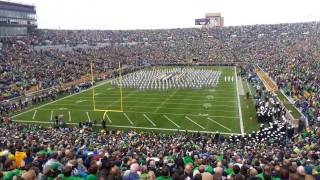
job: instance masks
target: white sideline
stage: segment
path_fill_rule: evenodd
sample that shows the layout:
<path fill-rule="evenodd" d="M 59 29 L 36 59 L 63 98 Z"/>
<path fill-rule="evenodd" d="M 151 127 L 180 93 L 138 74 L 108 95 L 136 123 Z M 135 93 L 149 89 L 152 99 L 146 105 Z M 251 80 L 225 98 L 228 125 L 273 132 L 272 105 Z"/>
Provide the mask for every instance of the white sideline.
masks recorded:
<path fill-rule="evenodd" d="M 77 104 L 87 101 L 88 100 L 83 100 L 81 99 L 74 102 Z"/>
<path fill-rule="evenodd" d="M 172 110 L 187 110 L 191 111 L 194 110 L 201 110 L 204 108 L 186 108 L 172 107 L 168 107 L 165 109 Z M 213 104 L 212 108 L 219 107 L 227 107 L 223 109 L 233 109 L 237 107 L 233 106 L 229 106 L 225 105 L 214 106 Z M 216 109 L 213 111 L 219 112 L 231 112 L 235 113 L 238 111 L 236 110 L 228 110 Z M 126 105 L 126 108 L 141 108 L 139 107 L 146 108 L 154 108 L 151 106 L 130 106 Z M 61 105 L 66 106 L 71 105 L 73 104 L 62 104 L 58 103 L 60 104 L 53 104 L 50 106 L 56 106 L 60 107 Z M 77 107 L 89 107 L 92 105 L 77 105 Z M 158 108 L 157 109 L 152 112 L 154 112 L 156 113 Z M 111 104 L 115 104 L 113 103 L 111 103 L 110 106 L 108 106 L 106 107 L 111 107 Z M 89 109 L 91 108 L 87 108 L 85 109 Z M 115 100 L 114 102 L 116 102 Z M 203 105 L 202 103 L 201 105 Z M 158 107 L 160 107 L 159 105 Z M 210 112 L 210 110 L 208 111 Z M 212 111 L 214 110 L 211 110 Z"/>
<path fill-rule="evenodd" d="M 235 77 L 236 81 L 236 86 L 237 100 L 238 108 L 239 112 L 240 124 L 241 135 L 244 135 L 244 128 L 243 124 L 242 113 L 240 101 L 240 98 L 238 90 L 238 81 L 236 69 L 236 65 L 234 68 Z"/>
<path fill-rule="evenodd" d="M 143 114 L 146 119 L 155 127 L 156 127 L 156 124 L 145 114 Z"/>
<path fill-rule="evenodd" d="M 172 123 L 178 128 L 180 129 L 181 127 L 173 121 L 171 119 L 165 115 L 163 115 L 164 117 Z"/>
<path fill-rule="evenodd" d="M 139 126 L 132 126 L 114 125 L 107 125 L 107 127 L 124 128 L 133 128 L 138 129 L 155 130 L 172 131 L 185 132 L 185 131 L 189 132 L 193 132 L 208 133 L 213 134 L 217 133 L 229 135 L 240 135 L 242 134 L 234 133 L 229 133 L 214 131 L 216 132 L 208 131 L 199 131 L 183 129 L 178 129 L 160 128 L 145 127 Z M 15 122 L 33 123 L 46 124 L 52 124 L 52 122 L 42 121 L 35 121 L 17 120 L 12 120 Z M 76 125 L 79 123 L 67 123 L 65 124 L 72 125 Z M 101 127 L 101 125 L 99 124 L 97 124 L 94 126 Z"/>
<path fill-rule="evenodd" d="M 185 114 L 169 113 L 157 113 L 145 111 L 124 111 L 122 112 L 138 113 L 156 114 L 160 114 L 160 115 L 164 114 L 178 116 L 185 116 Z M 218 118 L 233 119 L 240 118 L 237 116 L 206 116 L 209 117 Z M 82 111 L 87 112 L 85 111 L 91 112 L 95 110 L 85 110 L 75 109 L 77 110 L 73 109 L 68 109 L 71 110 L 77 111 L 84 112 Z M 203 117 L 203 115 L 201 115 L 189 114 L 189 116 L 199 117 Z M 50 109 L 42 108 L 42 110 L 57 110 L 55 109 Z"/>
<path fill-rule="evenodd" d="M 133 123 L 127 115 L 128 114 L 124 113 L 123 114 L 127 119 L 130 123 L 131 125 L 135 125 Z"/>
<path fill-rule="evenodd" d="M 231 132 L 232 130 L 229 128 L 228 128 L 214 120 L 208 117 L 207 119 L 210 120 L 210 121 L 215 123 L 226 129 Z"/>
<path fill-rule="evenodd" d="M 205 128 L 197 123 L 187 116 L 184 117 L 187 119 L 198 126 L 202 129 L 206 129 Z"/>
<path fill-rule="evenodd" d="M 250 87 L 247 80 L 246 79 L 246 83 L 249 90 L 250 95 L 253 95 Z"/>

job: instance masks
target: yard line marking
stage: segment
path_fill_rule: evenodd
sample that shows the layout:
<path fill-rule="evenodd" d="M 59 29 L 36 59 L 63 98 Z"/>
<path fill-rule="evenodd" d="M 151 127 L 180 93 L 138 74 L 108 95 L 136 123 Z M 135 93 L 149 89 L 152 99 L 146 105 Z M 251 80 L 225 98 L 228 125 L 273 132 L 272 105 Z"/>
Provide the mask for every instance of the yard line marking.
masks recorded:
<path fill-rule="evenodd" d="M 198 126 L 202 129 L 206 129 L 205 128 L 197 123 L 193 120 L 187 116 L 184 117 Z"/>
<path fill-rule="evenodd" d="M 146 119 L 155 127 L 156 127 L 156 124 L 145 114 L 143 114 Z"/>
<path fill-rule="evenodd" d="M 76 103 L 79 104 L 79 103 L 87 101 L 88 100 L 79 99 L 81 100 L 77 100 Z"/>
<path fill-rule="evenodd" d="M 162 115 L 165 114 L 177 116 L 184 116 L 187 114 L 171 113 L 158 113 L 146 111 L 131 111 L 127 110 L 122 112 L 136 113 L 140 113 L 153 114 L 158 114 Z M 232 119 L 239 119 L 239 116 L 223 116 L 222 116 L 211 115 L 206 117 L 210 117 L 217 118 Z M 84 112 L 88 111 L 90 112 L 94 112 L 94 110 L 87 110 L 73 109 L 69 109 L 72 111 L 77 111 Z M 203 115 L 195 114 L 188 114 L 188 116 L 199 117 L 203 117 Z M 55 109 L 51 109 L 43 108 L 40 110 L 57 110 Z"/>
<path fill-rule="evenodd" d="M 101 82 L 101 83 L 89 88 L 78 92 L 70 95 L 68 96 L 63 97 L 53 101 L 47 103 L 42 105 L 28 110 L 20 113 L 13 116 L 10 117 L 13 118 L 29 112 L 49 105 L 62 100 L 76 95 L 79 94 L 80 94 L 92 89 L 94 87 L 98 87 L 103 85 L 109 82 L 110 81 L 112 80 L 108 80 L 104 82 Z"/>
<path fill-rule="evenodd" d="M 163 115 L 164 117 L 172 123 L 178 128 L 180 129 L 181 127 L 173 121 L 171 119 L 165 115 Z"/>
<path fill-rule="evenodd" d="M 203 110 L 203 104 L 199 104 L 200 108 L 183 108 L 175 107 L 165 108 L 168 110 L 190 110 L 188 111 L 197 110 Z M 219 112 L 230 112 L 235 113 L 238 111 L 236 110 L 229 110 L 215 109 L 211 109 L 211 111 L 210 110 L 207 112 L 212 112 L 212 111 Z M 146 106 L 142 105 L 144 106 L 126 106 L 126 108 L 143 108 L 148 109 L 152 108 L 152 110 L 156 107 L 150 106 Z M 220 105 L 222 106 L 211 106 L 211 108 L 218 107 L 227 107 L 223 109 L 234 109 L 238 107 L 234 106 Z M 73 104 L 54 104 L 50 106 L 58 106 L 65 105 L 69 106 Z M 90 109 L 91 105 L 77 105 L 77 107 L 90 107 L 86 109 Z M 191 104 L 187 104 L 185 105 L 189 105 Z M 153 111 L 156 112 L 156 110 Z M 106 106 L 109 107 L 111 106 Z"/>
<path fill-rule="evenodd" d="M 106 106 L 108 108 L 112 106 L 114 104 L 119 102 L 120 104 L 120 100 L 116 100 L 118 101 L 114 101 L 110 104 Z M 137 92 L 137 90 L 133 91 L 132 91 L 128 94 L 127 98 L 128 97 L 134 94 L 134 92 Z M 95 102 L 97 102 L 96 100 Z"/>
<path fill-rule="evenodd" d="M 105 111 L 103 117 L 104 120 L 106 116 L 108 120 L 110 124 L 111 122 L 112 124 L 112 122 L 108 115 L 107 116 L 107 111 Z"/>
<path fill-rule="evenodd" d="M 50 120 L 52 121 L 53 119 L 53 110 L 51 110 Z"/>
<path fill-rule="evenodd" d="M 32 118 L 34 121 L 37 111 L 37 110 L 35 110 Z"/>
<path fill-rule="evenodd" d="M 237 84 L 238 87 L 239 95 L 245 95 L 244 87 L 242 82 L 243 82 L 241 78 L 242 77 L 236 77 L 238 80 L 238 86 Z"/>
<path fill-rule="evenodd" d="M 108 125 L 108 127 L 123 128 L 131 128 L 140 129 L 155 130 L 172 131 L 177 131 L 177 129 L 161 128 L 144 127 L 140 126 L 133 126 L 115 125 Z M 204 131 L 194 130 L 182 129 L 178 129 L 178 132 L 195 132 L 206 133 L 215 134 L 218 132 L 210 131 Z M 13 120 L 13 122 L 17 122 L 32 123 L 46 124 L 50 124 L 53 122 L 41 121 L 35 121 L 17 120 Z M 220 134 L 233 135 L 242 135 L 238 133 L 233 133 L 219 132 Z M 77 123 L 65 123 L 68 125 L 77 125 Z M 101 127 L 101 125 L 99 124 L 97 124 L 94 126 Z"/>
<path fill-rule="evenodd" d="M 225 126 L 212 119 L 208 117 L 207 119 L 210 120 L 210 121 L 215 123 L 226 129 L 231 132 L 232 130 L 229 128 L 228 128 Z"/>
<path fill-rule="evenodd" d="M 126 113 L 123 113 L 124 115 L 130 123 L 131 125 L 135 125 L 133 123 L 127 115 Z"/>
<path fill-rule="evenodd" d="M 89 122 L 91 122 L 91 119 L 88 112 L 86 112 L 87 117 Z"/>
<path fill-rule="evenodd" d="M 212 102 L 217 102 L 221 103 L 221 102 L 225 103 L 226 102 L 234 103 L 237 101 L 235 100 L 231 101 L 233 100 L 228 101 L 224 100 L 225 101 L 220 101 L 216 99 L 213 99 Z M 101 102 L 114 102 L 114 100 L 111 100 L 108 99 L 104 100 L 97 100 L 95 101 L 96 103 Z M 201 100 L 189 99 L 183 99 L 183 100 L 195 102 L 199 102 L 203 102 L 202 98 Z M 137 102 L 141 102 L 142 97 L 141 99 L 140 97 L 139 101 L 135 100 L 126 100 L 126 102 L 130 102 L 133 103 Z M 188 104 L 188 103 L 172 102 L 167 102 L 167 104 Z M 72 103 L 75 101 L 71 100 L 65 100 L 62 102 L 67 102 L 68 104 L 68 102 Z M 177 100 L 182 100 L 180 99 L 169 99 L 174 101 Z M 152 101 L 150 102 L 143 102 L 146 103 L 155 103 Z M 142 98 L 145 99 L 149 99 L 147 98 Z M 101 97 L 100 99 L 102 99 Z M 127 97 L 126 99 L 128 99 Z M 159 99 L 161 99 L 160 97 Z M 201 104 L 203 103 L 199 103 Z"/>
<path fill-rule="evenodd" d="M 156 112 L 160 111 L 158 110 L 161 109 L 166 102 L 170 99 L 171 99 L 172 96 L 177 93 L 178 90 L 177 90 L 172 93 L 167 97 L 166 98 L 165 100 L 161 102 L 159 106 L 156 108 L 155 112 Z"/>
<path fill-rule="evenodd" d="M 252 95 L 252 92 L 247 80 L 245 80 L 248 88 L 249 90 L 250 95 Z"/>
<path fill-rule="evenodd" d="M 233 91 L 237 89 L 233 89 L 232 91 L 229 91 L 222 94 L 219 94 L 215 92 L 213 92 L 216 97 L 216 98 L 225 99 L 233 99 L 233 98 L 227 95 L 230 95 L 230 93 L 235 92 Z M 192 97 L 196 98 L 196 99 L 200 97 L 204 97 L 204 95 L 208 95 L 208 93 L 204 93 L 195 95 L 194 94 L 188 95 L 188 93 L 184 93 L 181 95 L 175 95 L 175 97 L 187 97 L 185 96 L 192 98 Z M 164 99 L 162 98 L 156 98 L 158 97 L 153 98 L 158 94 L 143 94 L 143 96 L 147 99 Z M 109 97 L 116 97 L 116 94 L 105 94 L 105 96 L 101 97 L 98 98 L 101 99 L 105 97 L 111 98 Z M 81 96 L 81 98 L 88 99 L 90 99 L 90 96 Z M 138 96 L 139 97 L 131 97 L 134 98 L 142 98 Z M 128 98 L 128 96 L 124 96 L 124 98 Z M 163 93 L 166 91 L 162 91 Z M 178 91 L 180 90 L 179 88 Z M 192 90 L 191 88 L 190 90 Z"/>
<path fill-rule="evenodd" d="M 240 98 L 238 90 L 238 81 L 236 69 L 236 65 L 234 68 L 235 78 L 236 76 L 235 80 L 236 79 L 235 83 L 236 81 L 236 87 L 237 101 L 239 113 L 240 122 L 240 126 L 241 134 L 244 135 L 244 128 L 243 124 L 242 113 L 240 101 Z"/>
<path fill-rule="evenodd" d="M 68 112 L 69 116 L 69 122 L 73 121 L 71 119 L 71 115 L 70 111 Z"/>
<path fill-rule="evenodd" d="M 57 110 L 68 110 L 68 108 L 62 107 Z M 63 104 L 63 105 L 67 105 L 65 104 Z M 62 104 L 61 104 L 61 105 L 62 105 Z"/>

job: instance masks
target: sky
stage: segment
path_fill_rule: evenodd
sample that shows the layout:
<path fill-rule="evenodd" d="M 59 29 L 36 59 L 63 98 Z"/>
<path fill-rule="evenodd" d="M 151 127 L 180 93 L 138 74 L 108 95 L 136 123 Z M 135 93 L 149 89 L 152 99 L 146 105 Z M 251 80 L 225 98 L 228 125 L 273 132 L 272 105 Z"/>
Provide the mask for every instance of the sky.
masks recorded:
<path fill-rule="evenodd" d="M 320 7 L 320 0 L 14 0 L 14 2 L 19 2 L 36 5 L 37 11 L 38 24 L 39 28 L 60 29 L 154 29 L 195 27 L 194 19 L 199 18 L 203 18 L 205 13 L 220 12 L 224 18 L 225 26 L 284 23 L 312 21 L 320 21 L 320 11 L 316 8 Z"/>

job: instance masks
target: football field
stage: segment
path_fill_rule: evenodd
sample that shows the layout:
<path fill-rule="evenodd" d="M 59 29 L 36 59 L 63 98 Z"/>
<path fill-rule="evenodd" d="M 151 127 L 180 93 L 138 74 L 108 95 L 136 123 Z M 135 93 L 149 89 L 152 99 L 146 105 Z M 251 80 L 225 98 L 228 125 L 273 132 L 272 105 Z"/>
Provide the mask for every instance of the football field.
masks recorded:
<path fill-rule="evenodd" d="M 25 111 L 12 116 L 12 119 L 19 122 L 52 123 L 56 116 L 63 118 L 66 123 L 73 125 L 77 125 L 79 121 L 95 121 L 100 125 L 101 120 L 105 119 L 108 127 L 112 128 L 148 130 L 171 131 L 186 130 L 194 132 L 206 132 L 204 133 L 219 132 L 225 134 L 239 134 L 254 130 L 257 126 L 254 115 L 254 108 L 252 100 L 245 100 L 244 96 L 239 94 L 239 83 L 243 83 L 236 78 L 236 67 L 215 66 L 213 67 L 193 67 L 196 68 L 206 68 L 221 72 L 217 86 L 197 89 L 185 88 L 174 88 L 166 90 L 142 90 L 131 88 L 122 88 L 122 99 L 120 89 L 110 83 L 111 80 L 104 81 L 99 83 L 92 88 L 70 95 Z M 250 89 L 247 83 L 242 85 Z M 163 68 L 171 68 L 169 67 L 160 67 Z M 121 110 L 121 103 L 123 108 Z"/>

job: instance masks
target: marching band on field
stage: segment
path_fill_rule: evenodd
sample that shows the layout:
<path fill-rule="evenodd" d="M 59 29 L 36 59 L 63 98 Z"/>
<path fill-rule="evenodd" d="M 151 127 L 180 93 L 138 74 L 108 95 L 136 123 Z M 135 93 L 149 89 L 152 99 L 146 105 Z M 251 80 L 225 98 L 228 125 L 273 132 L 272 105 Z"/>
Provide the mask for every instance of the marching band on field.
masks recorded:
<path fill-rule="evenodd" d="M 182 68 L 181 68 L 177 68 L 165 69 L 157 69 L 145 70 L 136 72 L 123 76 L 122 81 L 122 86 L 126 88 L 137 88 L 143 90 L 151 89 L 158 90 L 164 90 L 174 88 L 192 88 L 197 89 L 205 87 L 214 87 L 218 84 L 221 73 L 220 71 L 215 71 L 207 69 Z M 119 87 L 121 85 L 119 78 L 111 82 L 114 85 Z"/>

